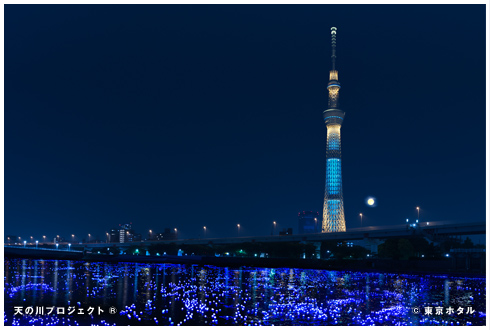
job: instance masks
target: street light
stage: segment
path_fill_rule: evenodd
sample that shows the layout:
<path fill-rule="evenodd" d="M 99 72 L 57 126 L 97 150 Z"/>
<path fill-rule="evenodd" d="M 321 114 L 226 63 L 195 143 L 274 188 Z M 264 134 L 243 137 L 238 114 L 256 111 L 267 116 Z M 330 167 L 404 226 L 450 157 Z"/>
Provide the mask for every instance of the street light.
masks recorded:
<path fill-rule="evenodd" d="M 56 245 L 57 250 L 59 245 L 57 242 Z"/>
<path fill-rule="evenodd" d="M 43 235 L 43 242 L 45 242 L 46 237 L 47 236 Z"/>
<path fill-rule="evenodd" d="M 149 230 L 149 237 L 151 241 L 152 235 L 152 230 Z"/>
<path fill-rule="evenodd" d="M 106 241 L 108 244 L 109 240 L 109 233 L 106 232 Z"/>
<path fill-rule="evenodd" d="M 68 249 L 69 251 L 71 247 L 71 243 L 69 243 L 68 245 Z"/>
<path fill-rule="evenodd" d="M 204 233 L 204 237 L 206 237 L 206 230 L 207 230 L 206 226 L 203 227 Z"/>
<path fill-rule="evenodd" d="M 26 247 L 26 241 L 24 241 L 24 247 Z"/>
<path fill-rule="evenodd" d="M 275 231 L 276 223 L 276 221 L 273 221 L 273 227 L 271 235 L 273 235 Z"/>
<path fill-rule="evenodd" d="M 408 217 L 406 220 L 407 224 L 409 221 Z"/>
<path fill-rule="evenodd" d="M 362 226 L 362 220 L 363 214 L 362 213 L 358 214 L 360 215 L 361 223 L 361 228 Z"/>
<path fill-rule="evenodd" d="M 88 234 L 89 239 L 88 242 L 89 244 L 91 239 L 91 234 Z"/>
<path fill-rule="evenodd" d="M 419 214 L 420 209 L 417 205 L 416 210 L 417 208 L 418 218 L 420 217 Z"/>
<path fill-rule="evenodd" d="M 240 224 L 237 224 L 237 228 L 238 236 L 240 235 Z"/>
<path fill-rule="evenodd" d="M 36 248 L 38 248 L 38 241 L 36 240 L 35 244 L 36 242 Z"/>
<path fill-rule="evenodd" d="M 314 218 L 315 222 L 315 233 L 318 232 L 317 222 L 317 218 Z"/>

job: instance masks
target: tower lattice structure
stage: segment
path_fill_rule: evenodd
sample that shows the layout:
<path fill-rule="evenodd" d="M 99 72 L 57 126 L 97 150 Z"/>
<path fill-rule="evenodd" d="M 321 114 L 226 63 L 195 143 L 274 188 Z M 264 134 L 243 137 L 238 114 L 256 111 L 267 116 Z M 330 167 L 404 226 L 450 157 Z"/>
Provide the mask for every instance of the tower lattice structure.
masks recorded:
<path fill-rule="evenodd" d="M 323 116 L 327 130 L 326 155 L 326 174 L 325 189 L 323 211 L 322 232 L 341 232 L 346 231 L 342 186 L 341 155 L 341 128 L 345 114 L 343 111 L 338 108 L 339 104 L 339 96 L 340 84 L 338 81 L 338 72 L 335 68 L 336 52 L 336 41 L 337 27 L 331 27 L 332 53 L 332 69 L 329 75 L 328 92 L 329 98 L 328 105 L 328 109 L 323 112 Z"/>

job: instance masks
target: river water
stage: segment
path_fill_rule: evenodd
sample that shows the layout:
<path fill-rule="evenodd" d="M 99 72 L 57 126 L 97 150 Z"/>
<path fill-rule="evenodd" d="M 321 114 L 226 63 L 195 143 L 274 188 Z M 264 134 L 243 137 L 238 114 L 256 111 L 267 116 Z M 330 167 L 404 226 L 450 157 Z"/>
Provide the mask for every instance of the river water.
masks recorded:
<path fill-rule="evenodd" d="M 438 275 L 418 275 L 277 268 L 259 268 L 249 267 L 233 268 L 191 265 L 84 262 L 80 261 L 5 259 L 4 325 L 242 325 L 485 325 L 485 278 L 458 277 Z"/>

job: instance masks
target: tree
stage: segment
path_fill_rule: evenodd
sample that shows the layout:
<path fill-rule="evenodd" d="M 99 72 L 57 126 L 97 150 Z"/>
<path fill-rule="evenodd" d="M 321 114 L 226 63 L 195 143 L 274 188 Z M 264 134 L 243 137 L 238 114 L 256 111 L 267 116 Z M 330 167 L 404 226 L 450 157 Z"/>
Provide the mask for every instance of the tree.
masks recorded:
<path fill-rule="evenodd" d="M 378 246 L 378 253 L 379 257 L 384 258 L 399 259 L 400 255 L 398 248 L 398 240 L 396 239 L 392 238 L 388 239 L 383 243 Z"/>
<path fill-rule="evenodd" d="M 405 239 L 403 238 L 398 241 L 398 250 L 400 254 L 400 259 L 404 260 L 408 260 L 410 257 L 414 255 L 414 248 L 413 246 L 408 239 Z"/>

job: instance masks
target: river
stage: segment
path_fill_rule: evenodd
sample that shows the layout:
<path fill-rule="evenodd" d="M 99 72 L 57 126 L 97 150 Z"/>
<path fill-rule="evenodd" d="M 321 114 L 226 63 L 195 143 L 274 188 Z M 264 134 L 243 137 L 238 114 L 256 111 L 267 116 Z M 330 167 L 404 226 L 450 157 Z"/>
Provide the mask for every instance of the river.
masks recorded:
<path fill-rule="evenodd" d="M 312 270 L 306 269 L 241 267 L 237 268 L 167 264 L 110 263 L 58 260 L 5 259 L 4 325 L 191 325 L 485 325 L 486 278 L 365 272 Z"/>

